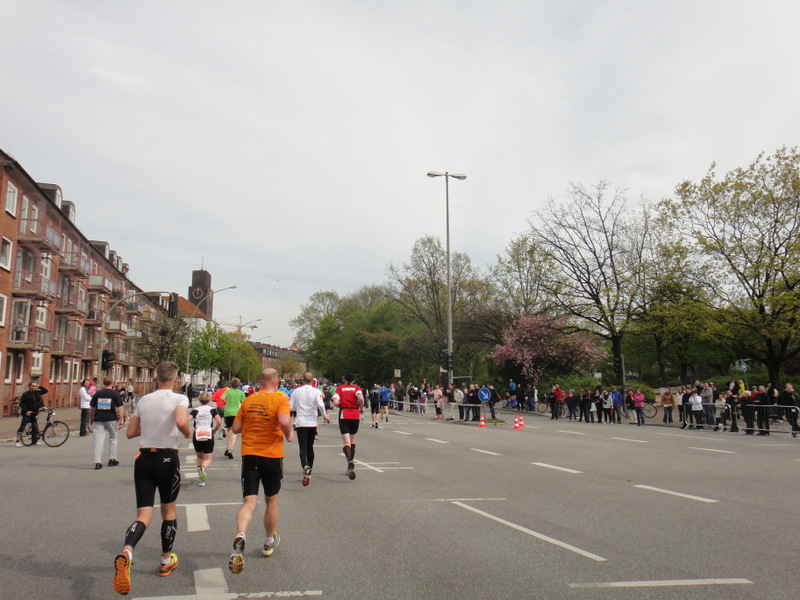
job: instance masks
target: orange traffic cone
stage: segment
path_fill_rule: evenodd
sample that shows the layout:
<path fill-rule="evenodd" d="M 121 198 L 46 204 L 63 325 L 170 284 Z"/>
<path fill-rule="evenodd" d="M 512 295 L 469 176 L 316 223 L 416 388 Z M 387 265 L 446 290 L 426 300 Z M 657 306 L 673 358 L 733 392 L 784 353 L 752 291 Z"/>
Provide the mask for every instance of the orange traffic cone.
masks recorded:
<path fill-rule="evenodd" d="M 514 421 L 514 425 L 513 429 L 516 430 L 520 429 L 519 428 L 519 420 L 518 416 L 515 416 Z"/>
<path fill-rule="evenodd" d="M 524 419 L 523 415 L 520 415 L 519 418 L 519 428 L 521 429 L 525 427 L 524 423 Z"/>
<path fill-rule="evenodd" d="M 485 425 L 483 413 L 482 415 L 481 413 L 480 418 L 479 428 L 483 428 L 487 427 Z"/>

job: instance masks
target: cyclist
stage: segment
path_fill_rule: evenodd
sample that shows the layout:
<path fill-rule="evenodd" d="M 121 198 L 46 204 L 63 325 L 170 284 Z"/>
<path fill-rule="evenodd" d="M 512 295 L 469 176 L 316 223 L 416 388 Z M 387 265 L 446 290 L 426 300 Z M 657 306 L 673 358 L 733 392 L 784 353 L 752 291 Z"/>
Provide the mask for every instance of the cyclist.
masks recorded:
<path fill-rule="evenodd" d="M 40 386 L 38 382 L 34 381 L 30 381 L 28 390 L 21 395 L 19 403 L 20 413 L 22 417 L 20 426 L 17 431 L 16 442 L 16 447 L 21 447 L 22 436 L 27 424 L 30 423 L 32 427 L 32 443 L 40 446 L 42 443 L 39 439 L 38 414 L 44 407 L 42 396 L 48 393 L 47 389 Z"/>

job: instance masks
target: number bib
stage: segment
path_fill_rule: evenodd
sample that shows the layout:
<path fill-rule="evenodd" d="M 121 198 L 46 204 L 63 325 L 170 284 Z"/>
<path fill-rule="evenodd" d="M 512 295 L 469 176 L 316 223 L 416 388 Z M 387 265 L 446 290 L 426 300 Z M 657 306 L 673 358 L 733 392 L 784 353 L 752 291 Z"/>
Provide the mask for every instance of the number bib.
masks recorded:
<path fill-rule="evenodd" d="M 207 441 L 212 439 L 212 429 L 209 427 L 198 427 L 195 432 L 195 436 L 198 441 Z"/>

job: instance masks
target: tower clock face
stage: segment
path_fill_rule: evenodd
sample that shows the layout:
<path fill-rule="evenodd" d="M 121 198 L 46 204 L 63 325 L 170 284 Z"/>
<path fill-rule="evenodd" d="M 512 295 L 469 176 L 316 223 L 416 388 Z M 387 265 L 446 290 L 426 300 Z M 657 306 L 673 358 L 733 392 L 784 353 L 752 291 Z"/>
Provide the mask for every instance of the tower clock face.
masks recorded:
<path fill-rule="evenodd" d="M 199 301 L 203 299 L 204 298 L 206 294 L 204 290 L 200 288 L 197 288 L 193 289 L 191 294 L 194 299 Z"/>

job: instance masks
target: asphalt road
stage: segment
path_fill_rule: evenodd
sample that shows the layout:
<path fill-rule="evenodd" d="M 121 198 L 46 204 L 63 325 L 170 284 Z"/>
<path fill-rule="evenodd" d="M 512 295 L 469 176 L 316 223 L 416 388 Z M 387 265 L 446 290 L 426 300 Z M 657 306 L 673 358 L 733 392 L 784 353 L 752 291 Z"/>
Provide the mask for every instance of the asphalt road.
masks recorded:
<path fill-rule="evenodd" d="M 225 443 L 219 441 L 206 488 L 197 487 L 190 443 L 180 453 L 185 476 L 179 499 L 179 531 L 175 547 L 181 564 L 169 578 L 157 577 L 160 520 L 155 521 L 135 550 L 131 598 L 217 599 L 313 596 L 331 599 L 457 599 L 514 598 L 573 599 L 794 598 L 798 597 L 798 472 L 800 468 L 800 441 L 781 435 L 762 437 L 625 425 L 569 423 L 526 414 L 527 428 L 515 432 L 510 425 L 485 427 L 433 420 L 431 415 L 402 414 L 376 430 L 369 428 L 367 414 L 357 441 L 357 479 L 347 480 L 337 425 L 321 426 L 313 481 L 302 488 L 296 443 L 287 445 L 279 527 L 282 539 L 272 558 L 261 557 L 262 529 L 258 513 L 249 530 L 244 573 L 234 576 L 226 570 L 239 499 L 239 461 L 222 458 Z M 0 480 L 2 484 L 0 587 L 2 598 L 100 599 L 116 597 L 111 587 L 112 561 L 135 514 L 131 469 L 137 442 L 121 440 L 120 467 L 93 470 L 90 439 L 72 436 L 62 448 L 15 448 L 9 443 L 0 444 Z"/>

